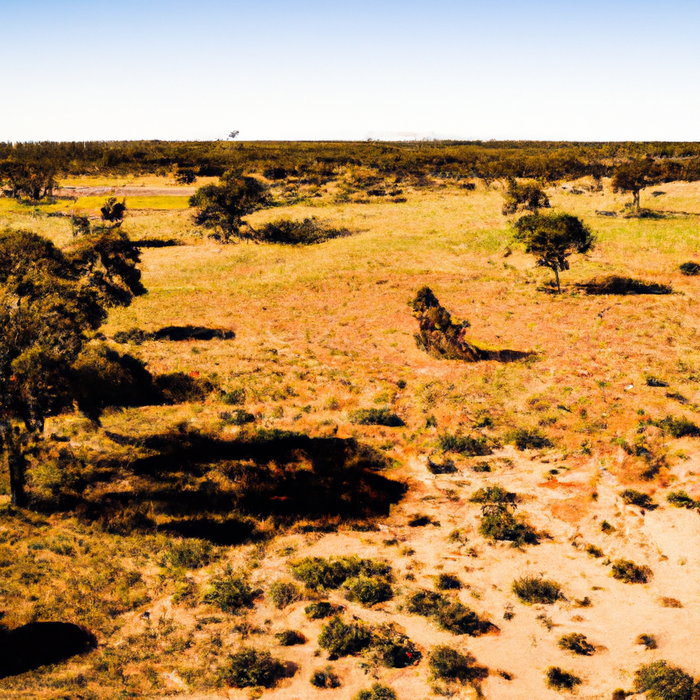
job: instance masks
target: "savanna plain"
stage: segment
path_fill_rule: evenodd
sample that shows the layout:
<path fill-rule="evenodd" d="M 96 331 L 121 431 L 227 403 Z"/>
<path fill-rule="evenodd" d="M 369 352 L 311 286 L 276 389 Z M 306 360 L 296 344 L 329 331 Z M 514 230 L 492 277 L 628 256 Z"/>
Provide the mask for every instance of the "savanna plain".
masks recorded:
<path fill-rule="evenodd" d="M 551 209 L 578 216 L 596 236 L 589 253 L 572 255 L 558 295 L 550 272 L 513 241 L 512 217 L 502 214 L 506 181 L 477 179 L 470 188 L 437 176 L 421 183 L 379 183 L 401 195 L 346 193 L 358 169 L 347 168 L 305 197 L 301 187 L 293 203 L 282 195 L 295 181 L 268 181 L 280 204 L 246 217 L 255 230 L 283 216 L 298 221 L 309 217 L 350 234 L 312 245 L 215 241 L 193 223 L 188 197 L 214 176 L 185 187 L 168 176 L 67 177 L 52 203 L 27 204 L 0 197 L 1 226 L 35 231 L 61 247 L 74 241 L 67 212 L 95 214 L 110 191 L 127 198 L 123 230 L 142 243 L 140 268 L 147 293 L 112 311 L 92 343 L 139 359 L 151 375 L 184 377 L 184 396 L 151 405 L 109 406 L 97 421 L 70 409 L 47 419 L 44 448 L 28 458 L 27 487 L 35 505 L 18 509 L 0 496 L 0 607 L 7 630 L 49 621 L 77 624 L 95 640 L 84 654 L 0 679 L 1 698 L 245 698 L 407 700 L 435 697 L 512 699 L 645 697 L 666 700 L 692 698 L 692 677 L 700 676 L 697 631 L 700 610 L 700 374 L 700 277 L 680 273 L 680 264 L 700 261 L 700 182 L 671 182 L 640 192 L 647 216 L 636 216 L 606 177 L 546 184 Z M 466 329 L 466 338 L 495 357 L 473 362 L 438 358 L 416 343 L 415 293 L 425 285 Z M 614 274 L 672 287 L 666 294 L 587 294 L 582 282 Z M 678 670 L 665 686 L 639 680 L 639 668 L 649 674 Z M 188 325 L 218 331 L 183 337 L 161 330 Z"/>

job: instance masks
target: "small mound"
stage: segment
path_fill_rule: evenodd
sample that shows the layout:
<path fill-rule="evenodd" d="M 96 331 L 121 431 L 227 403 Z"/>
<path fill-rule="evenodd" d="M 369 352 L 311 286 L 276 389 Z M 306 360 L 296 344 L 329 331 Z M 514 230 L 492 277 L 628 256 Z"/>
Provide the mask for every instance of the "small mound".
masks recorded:
<path fill-rule="evenodd" d="M 308 217 L 300 221 L 282 218 L 268 223 L 255 231 L 254 240 L 265 243 L 278 243 L 292 245 L 310 245 L 324 242 L 335 238 L 351 236 L 352 232 L 345 228 L 333 228 L 326 223 L 319 221 L 314 217 Z"/>
<path fill-rule="evenodd" d="M 589 281 L 573 285 L 578 289 L 589 295 L 629 295 L 652 294 L 671 294 L 673 291 L 671 286 L 617 275 L 607 275 L 595 277 Z"/>

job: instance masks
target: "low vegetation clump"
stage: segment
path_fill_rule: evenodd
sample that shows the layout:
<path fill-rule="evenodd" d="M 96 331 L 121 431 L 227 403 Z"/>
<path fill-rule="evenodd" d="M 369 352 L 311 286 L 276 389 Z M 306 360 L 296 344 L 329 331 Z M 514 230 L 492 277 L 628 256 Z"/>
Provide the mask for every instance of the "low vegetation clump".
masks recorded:
<path fill-rule="evenodd" d="M 681 264 L 679 267 L 681 273 L 686 276 L 695 276 L 700 275 L 700 264 L 691 261 Z"/>
<path fill-rule="evenodd" d="M 230 656 L 219 669 L 219 677 L 223 684 L 236 688 L 257 687 L 272 688 L 285 674 L 285 667 L 282 662 L 272 657 L 269 651 L 260 651 L 250 647 L 245 647 L 238 652 Z"/>
<path fill-rule="evenodd" d="M 464 683 L 482 679 L 489 673 L 486 668 L 476 665 L 476 659 L 471 655 L 462 653 L 447 645 L 438 645 L 429 652 L 428 662 L 432 680 Z"/>
<path fill-rule="evenodd" d="M 263 243 L 275 243 L 291 245 L 309 245 L 321 243 L 332 239 L 349 236 L 353 233 L 345 227 L 332 227 L 328 223 L 317 220 L 316 217 L 307 217 L 300 221 L 284 218 L 277 219 L 255 229 L 253 236 L 254 240 Z"/>
<path fill-rule="evenodd" d="M 372 634 L 370 629 L 363 624 L 352 622 L 348 624 L 344 623 L 340 616 L 335 616 L 326 624 L 322 628 L 318 641 L 319 646 L 327 651 L 331 657 L 341 657 L 356 654 L 369 647 L 372 641 Z"/>
<path fill-rule="evenodd" d="M 683 490 L 670 492 L 667 496 L 667 502 L 674 507 L 690 509 L 695 509 L 700 508 L 700 502 L 692 498 L 688 493 Z"/>
<path fill-rule="evenodd" d="M 458 470 L 453 461 L 449 459 L 447 459 L 439 463 L 435 462 L 429 457 L 427 462 L 428 470 L 433 474 L 439 475 L 442 474 L 455 474 Z"/>
<path fill-rule="evenodd" d="M 618 559 L 612 564 L 611 576 L 616 579 L 628 584 L 645 583 L 653 576 L 651 569 L 647 566 L 641 566 L 636 564 L 630 560 Z"/>
<path fill-rule="evenodd" d="M 693 422 L 683 416 L 678 417 L 666 416 L 665 418 L 655 422 L 655 425 L 674 438 L 691 437 L 696 437 L 700 436 L 700 428 Z"/>
<path fill-rule="evenodd" d="M 604 551 L 595 545 L 591 544 L 586 544 L 584 551 L 591 556 L 595 558 L 600 558 L 604 556 Z"/>
<path fill-rule="evenodd" d="M 244 609 L 251 609 L 254 605 L 254 600 L 259 597 L 262 591 L 251 587 L 247 578 L 244 574 L 233 571 L 230 566 L 212 578 L 202 597 L 202 603 L 213 605 L 225 612 L 236 614 L 241 614 Z"/>
<path fill-rule="evenodd" d="M 389 600 L 393 597 L 393 591 L 391 586 L 386 579 L 362 575 L 346 580 L 343 585 L 346 590 L 346 598 L 352 602 L 358 602 L 367 607 Z"/>
<path fill-rule="evenodd" d="M 495 485 L 481 488 L 474 492 L 470 498 L 470 502 L 480 504 L 490 504 L 513 505 L 517 504 L 517 494 L 513 492 L 508 491 L 499 485 Z"/>
<path fill-rule="evenodd" d="M 655 635 L 644 634 L 640 634 L 636 639 L 636 643 L 644 646 L 646 650 L 653 650 L 658 648 L 658 643 Z"/>
<path fill-rule="evenodd" d="M 496 485 L 477 490 L 470 498 L 471 502 L 481 504 L 482 518 L 479 527 L 479 533 L 486 538 L 493 541 L 508 541 L 517 547 L 527 544 L 538 544 L 538 536 L 534 529 L 521 517 L 516 517 L 514 511 L 517 506 L 517 494 L 509 492 L 500 486 Z"/>
<path fill-rule="evenodd" d="M 394 690 L 390 687 L 377 682 L 372 685 L 370 689 L 362 689 L 354 696 L 352 700 L 397 700 L 397 696 Z"/>
<path fill-rule="evenodd" d="M 471 636 L 477 636 L 485 633 L 494 628 L 491 624 L 479 618 L 477 614 L 458 600 L 452 600 L 436 592 L 421 590 L 409 595 L 406 601 L 406 610 L 411 613 L 433 618 L 440 627 L 454 634 L 467 634 Z"/>
<path fill-rule="evenodd" d="M 558 641 L 559 648 L 572 652 L 578 655 L 590 655 L 594 654 L 596 650 L 594 646 L 588 642 L 586 636 L 580 633 L 570 633 L 561 637 Z"/>
<path fill-rule="evenodd" d="M 490 439 L 483 436 L 462 436 L 445 433 L 438 437 L 439 447 L 443 452 L 450 452 L 460 454 L 464 456 L 486 456 L 492 454 L 493 451 Z"/>
<path fill-rule="evenodd" d="M 672 288 L 668 285 L 626 277 L 618 275 L 608 275 L 596 277 L 586 282 L 574 285 L 579 289 L 590 295 L 618 295 L 669 294 L 673 292 Z"/>
<path fill-rule="evenodd" d="M 621 498 L 626 505 L 634 505 L 646 509 L 651 510 L 657 507 L 649 495 L 638 491 L 634 489 L 625 489 L 619 494 Z"/>
<path fill-rule="evenodd" d="M 268 592 L 268 596 L 277 609 L 283 609 L 300 598 L 300 594 L 299 588 L 293 582 L 285 581 L 275 581 L 271 586 Z"/>
<path fill-rule="evenodd" d="M 400 427 L 405 425 L 404 421 L 394 412 L 387 408 L 370 408 L 368 409 L 359 409 L 350 412 L 349 418 L 352 423 L 359 425 L 377 425 L 389 427 Z"/>
<path fill-rule="evenodd" d="M 435 578 L 435 587 L 439 590 L 457 590 L 462 588 L 462 582 L 457 576 L 447 573 L 439 573 Z"/>
<path fill-rule="evenodd" d="M 693 700 L 700 690 L 700 686 L 695 683 L 693 677 L 678 667 L 674 666 L 663 659 L 652 663 L 643 665 L 635 672 L 634 689 L 636 693 L 646 693 L 646 697 L 650 700 Z"/>
<path fill-rule="evenodd" d="M 334 671 L 332 666 L 328 665 L 325 668 L 314 671 L 310 679 L 310 683 L 315 687 L 323 689 L 331 689 L 340 687 L 341 683 L 340 679 Z"/>
<path fill-rule="evenodd" d="M 212 562 L 216 555 L 216 552 L 212 544 L 207 540 L 193 538 L 180 541 L 171 541 L 161 561 L 162 565 L 173 568 L 196 569 L 203 567 Z"/>
<path fill-rule="evenodd" d="M 322 601 L 317 603 L 312 603 L 304 608 L 305 616 L 312 620 L 323 619 L 336 615 L 340 611 L 340 607 L 327 601 Z"/>
<path fill-rule="evenodd" d="M 508 432 L 504 437 L 504 441 L 509 444 L 514 444 L 519 451 L 523 451 L 529 449 L 543 449 L 552 446 L 552 443 L 546 435 L 538 429 L 531 429 L 519 428 Z"/>
<path fill-rule="evenodd" d="M 397 629 L 393 623 L 384 623 L 373 629 L 370 655 L 374 656 L 377 662 L 388 668 L 404 668 L 418 663 L 422 657 L 421 653 L 411 639 Z"/>
<path fill-rule="evenodd" d="M 530 604 L 554 604 L 558 600 L 563 598 L 561 587 L 557 582 L 539 577 L 528 576 L 519 578 L 512 583 L 512 591 L 523 603 Z"/>
<path fill-rule="evenodd" d="M 683 605 L 680 600 L 672 597 L 667 597 L 665 596 L 660 598 L 660 602 L 663 608 L 683 608 Z"/>
<path fill-rule="evenodd" d="M 275 634 L 276 639 L 281 646 L 292 646 L 305 644 L 307 641 L 306 637 L 300 632 L 296 630 L 287 629 Z"/>
<path fill-rule="evenodd" d="M 547 670 L 545 676 L 547 687 L 555 691 L 567 690 L 571 691 L 578 685 L 582 684 L 582 679 L 573 674 L 558 667 L 551 666 Z"/>
<path fill-rule="evenodd" d="M 667 387 L 669 386 L 668 382 L 657 377 L 653 375 L 647 374 L 646 373 L 645 377 L 645 382 L 647 386 L 655 387 L 660 388 Z"/>
<path fill-rule="evenodd" d="M 361 577 L 383 580 L 388 583 L 391 581 L 391 567 L 387 564 L 372 559 L 362 559 L 357 556 L 330 557 L 328 560 L 320 557 L 307 557 L 301 560 L 290 564 L 290 569 L 293 575 L 310 589 L 336 589 L 343 585 L 348 579 Z"/>

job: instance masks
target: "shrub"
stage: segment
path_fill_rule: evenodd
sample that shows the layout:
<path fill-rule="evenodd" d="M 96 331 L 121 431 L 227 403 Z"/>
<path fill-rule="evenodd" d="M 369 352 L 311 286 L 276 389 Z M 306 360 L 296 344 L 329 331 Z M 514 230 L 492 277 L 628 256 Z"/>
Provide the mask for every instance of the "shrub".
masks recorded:
<path fill-rule="evenodd" d="M 668 503 L 675 507 L 691 509 L 700 508 L 700 503 L 688 495 L 686 491 L 680 490 L 678 491 L 672 492 L 667 495 L 667 499 Z"/>
<path fill-rule="evenodd" d="M 211 562 L 216 554 L 210 541 L 192 538 L 178 542 L 170 542 L 168 550 L 161 560 L 162 565 L 177 568 L 196 569 L 205 566 Z"/>
<path fill-rule="evenodd" d="M 275 581 L 271 586 L 268 592 L 269 598 L 277 609 L 283 609 L 295 601 L 300 597 L 300 592 L 298 588 L 294 583 L 286 581 Z"/>
<path fill-rule="evenodd" d="M 377 425 L 391 427 L 400 427 L 405 425 L 404 421 L 395 413 L 387 408 L 370 408 L 368 409 L 359 409 L 350 412 L 349 418 L 352 423 L 360 425 Z"/>
<path fill-rule="evenodd" d="M 480 619 L 476 613 L 458 601 L 451 601 L 439 593 L 428 591 L 418 591 L 407 597 L 406 608 L 408 612 L 427 617 L 432 617 L 440 627 L 454 634 L 465 634 L 476 636 L 485 632 L 492 626 L 488 623 Z"/>
<path fill-rule="evenodd" d="M 406 608 L 409 613 L 417 614 L 426 617 L 437 614 L 438 609 L 444 602 L 444 597 L 439 593 L 424 590 L 420 590 L 410 595 L 407 599 L 406 604 Z"/>
<path fill-rule="evenodd" d="M 626 489 L 619 494 L 625 504 L 630 505 L 634 505 L 642 508 L 651 509 L 657 508 L 649 495 L 645 494 L 634 489 Z"/>
<path fill-rule="evenodd" d="M 375 682 L 369 690 L 365 689 L 359 691 L 353 698 L 353 700 L 397 700 L 396 692 L 388 686 L 383 685 Z"/>
<path fill-rule="evenodd" d="M 391 578 L 391 567 L 384 563 L 368 559 L 361 559 L 355 555 L 351 556 L 333 557 L 326 559 L 318 557 L 307 557 L 301 560 L 290 564 L 292 574 L 310 588 L 338 589 L 348 578 L 355 578 L 361 575 L 374 578 L 385 578 L 388 582 Z"/>
<path fill-rule="evenodd" d="M 680 668 L 672 666 L 666 660 L 660 660 L 655 662 L 641 666 L 635 673 L 634 690 L 638 693 L 646 693 L 649 700 L 691 700 L 695 697 L 694 690 L 695 685 L 692 677 Z"/>
<path fill-rule="evenodd" d="M 695 437 L 700 436 L 700 428 L 690 420 L 683 416 L 677 418 L 672 416 L 668 416 L 663 419 L 653 423 L 665 432 L 669 434 L 674 438 L 691 437 Z"/>
<path fill-rule="evenodd" d="M 367 607 L 389 600 L 393 597 L 393 591 L 391 586 L 386 580 L 379 578 L 364 576 L 360 576 L 346 580 L 343 586 L 347 589 L 346 597 L 349 601 L 358 602 Z"/>
<path fill-rule="evenodd" d="M 486 456 L 492 454 L 492 450 L 488 438 L 480 436 L 476 437 L 472 436 L 458 436 L 447 433 L 444 433 L 438 437 L 440 449 L 444 452 L 452 452 L 461 454 L 465 456 Z"/>
<path fill-rule="evenodd" d="M 516 518 L 509 510 L 499 510 L 484 514 L 478 530 L 481 535 L 488 539 L 496 541 L 511 541 L 516 547 L 525 544 L 537 544 L 539 540 L 534 529 L 521 518 Z"/>
<path fill-rule="evenodd" d="M 435 463 L 429 456 L 428 461 L 428 470 L 433 474 L 452 474 L 458 471 L 453 461 L 448 459 L 443 461 L 442 463 Z"/>
<path fill-rule="evenodd" d="M 700 275 L 700 264 L 693 262 L 687 262 L 680 265 L 679 268 L 682 274 L 686 276 L 695 276 Z"/>
<path fill-rule="evenodd" d="M 652 375 L 645 375 L 645 382 L 647 386 L 656 387 L 669 387 L 668 383 Z"/>
<path fill-rule="evenodd" d="M 176 372 L 172 373 L 157 375 L 155 378 L 155 384 L 166 402 L 173 404 L 188 403 L 202 401 L 213 391 L 214 385 L 208 380 L 204 378 L 195 378 L 183 372 Z"/>
<path fill-rule="evenodd" d="M 476 666 L 474 657 L 469 654 L 463 654 L 448 645 L 438 645 L 431 650 L 428 657 L 428 662 L 432 680 L 455 681 L 462 683 L 483 678 L 488 672 L 485 668 Z"/>
<path fill-rule="evenodd" d="M 604 556 L 604 552 L 598 547 L 592 544 L 587 544 L 585 548 L 585 552 L 591 556 L 597 558 Z"/>
<path fill-rule="evenodd" d="M 462 588 L 462 582 L 457 576 L 447 573 L 440 573 L 435 578 L 435 585 L 438 590 L 456 590 Z"/>
<path fill-rule="evenodd" d="M 580 633 L 571 633 L 563 636 L 558 641 L 558 645 L 561 649 L 574 652 L 575 654 L 582 655 L 592 655 L 595 651 L 595 647 L 587 641 L 586 636 Z"/>
<path fill-rule="evenodd" d="M 234 572 L 228 567 L 216 577 L 212 579 L 202 598 L 203 603 L 215 605 L 225 612 L 240 614 L 243 608 L 252 608 L 255 600 L 262 592 L 258 589 L 254 589 L 250 586 L 246 576 L 242 574 Z"/>
<path fill-rule="evenodd" d="M 678 599 L 671 597 L 661 597 L 660 600 L 662 607 L 669 608 L 683 608 L 683 604 Z"/>
<path fill-rule="evenodd" d="M 575 687 L 583 682 L 580 678 L 569 672 L 563 670 L 559 667 L 552 666 L 548 668 L 545 675 L 547 687 L 554 690 L 573 690 Z"/>
<path fill-rule="evenodd" d="M 219 671 L 220 679 L 227 685 L 238 688 L 253 687 L 261 687 L 269 688 L 274 686 L 285 674 L 285 666 L 278 660 L 273 658 L 269 651 L 259 651 L 247 646 L 235 654 L 231 655 Z"/>
<path fill-rule="evenodd" d="M 552 442 L 538 429 L 528 429 L 520 428 L 507 432 L 504 438 L 505 442 L 510 444 L 514 444 L 519 451 L 523 451 L 527 449 L 541 449 L 552 446 Z"/>
<path fill-rule="evenodd" d="M 469 500 L 473 503 L 486 504 L 515 504 L 517 500 L 517 494 L 508 491 L 499 485 L 492 486 L 481 488 L 473 493 Z"/>
<path fill-rule="evenodd" d="M 653 575 L 651 569 L 647 566 L 639 566 L 630 560 L 618 559 L 613 564 L 611 572 L 612 577 L 625 583 L 633 584 L 634 583 L 646 583 Z"/>
<path fill-rule="evenodd" d="M 673 289 L 668 285 L 616 275 L 604 275 L 592 279 L 587 282 L 576 284 L 575 287 L 590 295 L 627 295 L 650 294 L 671 294 Z"/>
<path fill-rule="evenodd" d="M 296 630 L 287 629 L 275 634 L 275 637 L 280 645 L 285 646 L 301 645 L 306 643 L 307 641 L 306 637 L 300 632 Z"/>
<path fill-rule="evenodd" d="M 256 230 L 254 239 L 261 242 L 297 245 L 308 245 L 320 243 L 339 237 L 345 237 L 353 234 L 347 228 L 334 228 L 323 222 L 319 222 L 315 217 L 308 217 L 299 222 L 289 219 L 281 218 L 266 224 Z"/>
<path fill-rule="evenodd" d="M 307 617 L 313 620 L 320 619 L 324 619 L 338 613 L 340 609 L 338 606 L 326 601 L 322 601 L 317 603 L 313 603 L 305 607 L 304 611 Z"/>
<path fill-rule="evenodd" d="M 371 632 L 364 625 L 352 623 L 346 625 L 339 616 L 335 616 L 328 623 L 324 625 L 318 639 L 319 646 L 328 651 L 331 656 L 340 657 L 355 654 L 370 646 L 372 639 Z"/>
<path fill-rule="evenodd" d="M 513 592 L 523 603 L 530 604 L 553 604 L 563 596 L 560 585 L 556 582 L 552 580 L 546 580 L 539 577 L 527 576 L 529 577 L 522 577 L 514 581 L 511 588 Z"/>
<path fill-rule="evenodd" d="M 601 531 L 605 534 L 610 534 L 616 530 L 616 528 L 606 520 L 601 521 Z"/>
<path fill-rule="evenodd" d="M 646 634 L 640 634 L 636 639 L 636 643 L 640 645 L 644 645 L 647 650 L 653 650 L 658 647 L 658 643 L 655 636 Z"/>
<path fill-rule="evenodd" d="M 333 670 L 332 666 L 329 665 L 322 669 L 319 669 L 313 672 L 310 681 L 312 685 L 318 688 L 327 689 L 337 688 L 341 686 L 340 680 Z"/>
<path fill-rule="evenodd" d="M 422 655 L 411 640 L 404 634 L 398 631 L 392 623 L 380 624 L 373 632 L 372 639 L 372 648 L 382 664 L 389 668 L 404 668 L 418 662 Z"/>
<path fill-rule="evenodd" d="M 244 405 L 246 396 L 246 391 L 244 387 L 237 387 L 226 393 L 222 395 L 222 402 L 228 405 Z"/>
<path fill-rule="evenodd" d="M 241 426 L 255 422 L 255 415 L 247 411 L 240 409 L 238 409 L 231 412 L 222 412 L 219 417 L 228 425 L 232 425 Z"/>

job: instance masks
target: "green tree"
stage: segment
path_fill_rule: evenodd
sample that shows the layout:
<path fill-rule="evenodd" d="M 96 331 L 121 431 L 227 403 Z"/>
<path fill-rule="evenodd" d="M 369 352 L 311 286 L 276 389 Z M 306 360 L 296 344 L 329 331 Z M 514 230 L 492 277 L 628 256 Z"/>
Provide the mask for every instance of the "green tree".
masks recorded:
<path fill-rule="evenodd" d="M 514 225 L 514 240 L 523 244 L 526 252 L 535 256 L 538 265 L 550 268 L 555 274 L 557 289 L 561 294 L 559 271 L 570 269 L 568 258 L 575 253 L 588 253 L 594 247 L 594 236 L 581 220 L 574 216 L 560 213 L 536 214 L 523 216 Z"/>
<path fill-rule="evenodd" d="M 17 198 L 26 197 L 33 201 L 38 201 L 43 198 L 51 196 L 58 185 L 56 178 L 56 167 L 50 162 L 20 162 L 12 160 L 8 160 L 0 163 L 0 184 L 9 185 L 11 197 Z"/>
<path fill-rule="evenodd" d="M 194 168 L 189 167 L 185 167 L 178 165 L 176 168 L 174 175 L 174 178 L 177 183 L 185 185 L 189 185 L 195 182 L 197 178 L 197 174 Z"/>
<path fill-rule="evenodd" d="M 124 214 L 126 210 L 125 197 L 120 203 L 116 197 L 109 197 L 104 203 L 100 210 L 102 219 L 104 221 L 112 222 L 115 226 L 120 226 L 123 221 Z"/>
<path fill-rule="evenodd" d="M 240 232 L 243 217 L 263 207 L 268 201 L 266 186 L 257 179 L 243 175 L 240 171 L 230 170 L 221 177 L 219 185 L 211 184 L 199 188 L 189 200 L 189 206 L 197 209 L 194 218 L 195 224 L 214 231 L 214 237 L 226 243 L 233 237 L 242 237 Z"/>
<path fill-rule="evenodd" d="M 549 200 L 540 183 L 533 181 L 526 181 L 518 183 L 514 178 L 509 178 L 506 192 L 504 196 L 504 204 L 502 210 L 503 215 L 510 215 L 515 213 L 520 209 L 526 209 L 535 213 L 541 208 L 549 208 L 550 204 Z"/>
<path fill-rule="evenodd" d="M 47 239 L 33 232 L 6 229 L 0 232 L 0 324 L 3 330 L 0 340 L 0 441 L 9 470 L 12 503 L 23 508 L 27 502 L 25 490 L 26 446 L 43 432 L 45 419 L 71 403 L 79 394 L 79 388 L 72 383 L 72 367 L 91 335 L 104 322 L 109 306 L 128 305 L 135 296 L 144 292 L 137 266 L 140 254 L 122 231 L 111 230 L 80 238 L 72 248 L 62 251 Z"/>
<path fill-rule="evenodd" d="M 659 183 L 662 178 L 661 170 L 652 158 L 645 158 L 624 163 L 618 166 L 615 170 L 611 182 L 614 191 L 629 192 L 633 193 L 633 203 L 638 213 L 640 210 L 640 193 L 643 188 Z"/>

